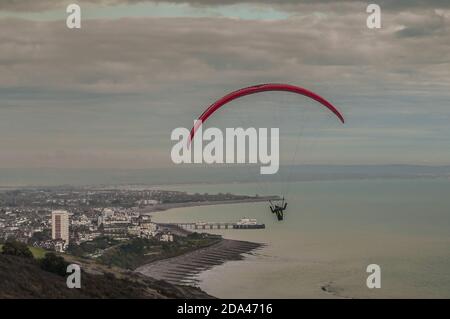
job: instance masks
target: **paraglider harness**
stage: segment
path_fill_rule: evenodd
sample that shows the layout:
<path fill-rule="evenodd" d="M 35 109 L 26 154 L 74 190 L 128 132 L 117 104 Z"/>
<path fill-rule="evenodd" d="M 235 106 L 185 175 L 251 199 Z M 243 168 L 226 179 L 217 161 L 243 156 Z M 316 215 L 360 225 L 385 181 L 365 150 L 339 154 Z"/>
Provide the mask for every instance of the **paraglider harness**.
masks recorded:
<path fill-rule="evenodd" d="M 281 205 L 274 204 L 270 199 L 269 201 L 270 205 L 270 209 L 272 213 L 276 214 L 277 218 L 279 221 L 283 220 L 284 214 L 284 210 L 286 210 L 287 206 L 287 202 L 285 202 L 284 196 L 282 199 Z"/>

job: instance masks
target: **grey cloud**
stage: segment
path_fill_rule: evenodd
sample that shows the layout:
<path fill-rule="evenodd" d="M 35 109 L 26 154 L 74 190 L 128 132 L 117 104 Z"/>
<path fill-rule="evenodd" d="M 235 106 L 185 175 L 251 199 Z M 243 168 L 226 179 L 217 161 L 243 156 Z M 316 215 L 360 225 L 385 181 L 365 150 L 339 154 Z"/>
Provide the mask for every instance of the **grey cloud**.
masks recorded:
<path fill-rule="evenodd" d="M 131 4 L 154 2 L 155 3 L 177 3 L 190 4 L 196 6 L 209 6 L 226 5 L 241 4 L 245 3 L 259 5 L 267 5 L 280 7 L 285 6 L 317 5 L 334 6 L 338 9 L 341 4 L 352 4 L 367 5 L 367 1 L 357 0 L 342 0 L 338 1 L 328 0 L 240 0 L 169 0 L 165 1 L 155 0 L 80 0 L 76 2 L 80 4 L 99 5 L 106 5 Z M 74 1 L 69 0 L 4 0 L 0 2 L 0 10 L 11 11 L 38 11 L 61 8 Z M 375 2 L 380 5 L 383 9 L 392 10 L 407 10 L 417 8 L 450 8 L 450 1 L 446 0 L 379 0 Z"/>
<path fill-rule="evenodd" d="M 439 117 L 443 127 L 448 128 L 448 90 L 450 83 L 450 52 L 448 11 L 390 12 L 383 15 L 383 29 L 367 30 L 365 11 L 344 10 L 331 17 L 311 14 L 318 7 L 311 7 L 302 17 L 276 21 L 257 21 L 214 18 L 128 18 L 109 20 L 86 20 L 81 30 L 68 30 L 63 21 L 41 22 L 13 19 L 0 19 L 0 106 L 0 123 L 0 162 L 4 165 L 28 166 L 143 167 L 167 162 L 168 136 L 172 127 L 191 125 L 192 114 L 197 114 L 212 99 L 229 90 L 254 83 L 275 81 L 292 82 L 327 94 L 348 114 L 349 135 L 354 122 L 367 128 L 368 135 L 373 136 L 374 122 L 397 127 L 399 122 L 404 120 L 401 143 L 409 128 L 417 125 L 425 113 Z M 428 34 L 402 36 L 398 33 L 406 28 L 429 29 Z M 361 149 L 345 148 L 347 156 L 360 160 Z M 441 97 L 428 104 L 428 98 L 435 94 Z M 449 148 L 437 143 L 436 149 Z M 409 118 L 401 112 L 413 112 Z"/>
<path fill-rule="evenodd" d="M 332 0 L 276 0 L 278 1 L 270 0 L 189 0 L 168 0 L 159 2 L 184 3 L 190 3 L 196 5 L 224 5 L 244 3 L 260 4 L 281 5 L 329 5 L 338 6 L 344 4 L 358 4 L 367 6 L 369 2 L 362 0 L 338 0 L 340 1 Z M 450 2 L 446 0 L 380 0 L 372 2 L 380 5 L 383 9 L 398 10 L 405 10 L 415 8 L 446 8 L 450 7 Z M 143 2 L 139 0 L 122 0 L 128 3 Z"/>
<path fill-rule="evenodd" d="M 396 32 L 397 37 L 422 37 L 435 35 L 437 36 L 441 35 L 442 36 L 448 35 L 450 30 L 449 31 L 448 17 L 444 16 L 444 14 L 433 11 L 428 12 L 428 14 L 416 15 L 409 14 L 407 13 L 399 17 L 398 22 L 402 24 L 405 19 L 402 29 Z"/>
<path fill-rule="evenodd" d="M 311 16 L 300 19 L 291 19 L 280 21 L 240 21 L 210 18 L 196 19 L 188 18 L 166 19 L 150 18 L 86 21 L 82 30 L 75 32 L 68 30 L 62 22 L 36 22 L 12 19 L 0 20 L 0 28 L 4 31 L 0 35 L 0 85 L 6 88 L 22 87 L 33 88 L 46 88 L 101 93 L 138 93 L 156 91 L 169 85 L 176 86 L 233 83 L 238 79 L 244 84 L 255 81 L 288 80 L 346 85 L 370 88 L 374 85 L 405 87 L 426 85 L 435 87 L 448 85 L 450 80 L 449 68 L 442 67 L 449 62 L 450 44 L 447 40 L 450 29 L 450 22 L 429 9 L 426 13 L 385 14 L 384 21 L 385 29 L 375 32 L 365 27 L 365 13 L 340 15 L 331 19 Z M 427 32 L 434 35 L 426 37 Z"/>

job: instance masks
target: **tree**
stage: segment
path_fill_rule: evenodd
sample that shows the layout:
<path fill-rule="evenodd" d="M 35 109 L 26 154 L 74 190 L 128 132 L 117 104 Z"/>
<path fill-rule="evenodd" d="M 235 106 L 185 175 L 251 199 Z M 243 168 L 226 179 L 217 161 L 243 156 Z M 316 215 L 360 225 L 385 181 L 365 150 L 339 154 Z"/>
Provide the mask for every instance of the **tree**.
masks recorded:
<path fill-rule="evenodd" d="M 51 239 L 51 231 L 49 230 L 45 230 L 41 232 L 35 232 L 32 236 L 30 240 L 32 242 L 37 242 L 49 240 Z"/>
<path fill-rule="evenodd" d="M 33 254 L 32 253 L 26 244 L 20 242 L 14 241 L 9 241 L 11 242 L 7 242 L 3 245 L 3 249 L 2 253 L 6 255 L 10 255 L 28 258 L 33 258 Z"/>
<path fill-rule="evenodd" d="M 40 267 L 44 270 L 61 276 L 65 276 L 68 264 L 64 259 L 63 257 L 59 256 L 54 253 L 47 253 L 44 258 L 40 261 Z"/>

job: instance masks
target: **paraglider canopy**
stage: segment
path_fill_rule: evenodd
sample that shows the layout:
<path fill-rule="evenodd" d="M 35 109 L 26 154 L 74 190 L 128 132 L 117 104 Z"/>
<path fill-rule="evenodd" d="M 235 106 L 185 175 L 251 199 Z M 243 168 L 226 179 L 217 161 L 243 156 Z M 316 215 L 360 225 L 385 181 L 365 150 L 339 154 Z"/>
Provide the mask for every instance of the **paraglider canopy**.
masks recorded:
<path fill-rule="evenodd" d="M 243 88 L 230 93 L 215 102 L 206 109 L 200 116 L 191 130 L 189 138 L 189 143 L 191 142 L 199 127 L 217 110 L 226 104 L 234 100 L 249 95 L 269 91 L 281 91 L 299 94 L 310 98 L 318 102 L 334 113 L 339 120 L 343 123 L 345 122 L 344 118 L 337 108 L 325 99 L 317 94 L 311 91 L 301 87 L 287 84 L 268 83 L 270 84 L 264 84 Z"/>
<path fill-rule="evenodd" d="M 243 88 L 232 92 L 224 96 L 212 104 L 199 116 L 190 132 L 188 142 L 188 148 L 192 141 L 196 133 L 200 128 L 204 122 L 206 122 L 211 115 L 223 106 L 235 100 L 245 96 L 263 92 L 274 91 L 280 91 L 293 93 L 305 96 L 320 103 L 321 105 L 325 107 L 330 111 L 343 123 L 345 122 L 344 118 L 337 108 L 328 101 L 314 92 L 298 86 L 287 84 L 268 83 L 270 84 L 264 84 Z M 287 208 L 287 201 L 283 198 L 280 203 L 269 201 L 269 207 L 272 213 L 276 215 L 278 220 L 281 221 L 284 219 L 284 214 Z M 264 174 L 261 170 L 261 174 Z M 278 166 L 276 171 L 278 171 Z"/>

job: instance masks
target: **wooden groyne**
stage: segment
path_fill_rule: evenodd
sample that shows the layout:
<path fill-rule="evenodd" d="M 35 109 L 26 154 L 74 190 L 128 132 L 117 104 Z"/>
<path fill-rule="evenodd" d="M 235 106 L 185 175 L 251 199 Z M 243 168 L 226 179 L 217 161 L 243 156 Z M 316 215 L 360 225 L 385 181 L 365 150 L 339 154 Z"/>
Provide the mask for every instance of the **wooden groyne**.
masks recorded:
<path fill-rule="evenodd" d="M 198 274 L 215 266 L 220 265 L 227 261 L 236 260 L 241 260 L 244 258 L 243 254 L 250 253 L 255 250 L 264 246 L 263 244 L 242 241 L 223 239 L 218 243 L 208 247 L 201 249 L 179 256 L 167 259 L 161 260 L 139 267 L 136 271 L 148 276 L 176 284 L 196 286 L 198 281 L 195 278 Z"/>

